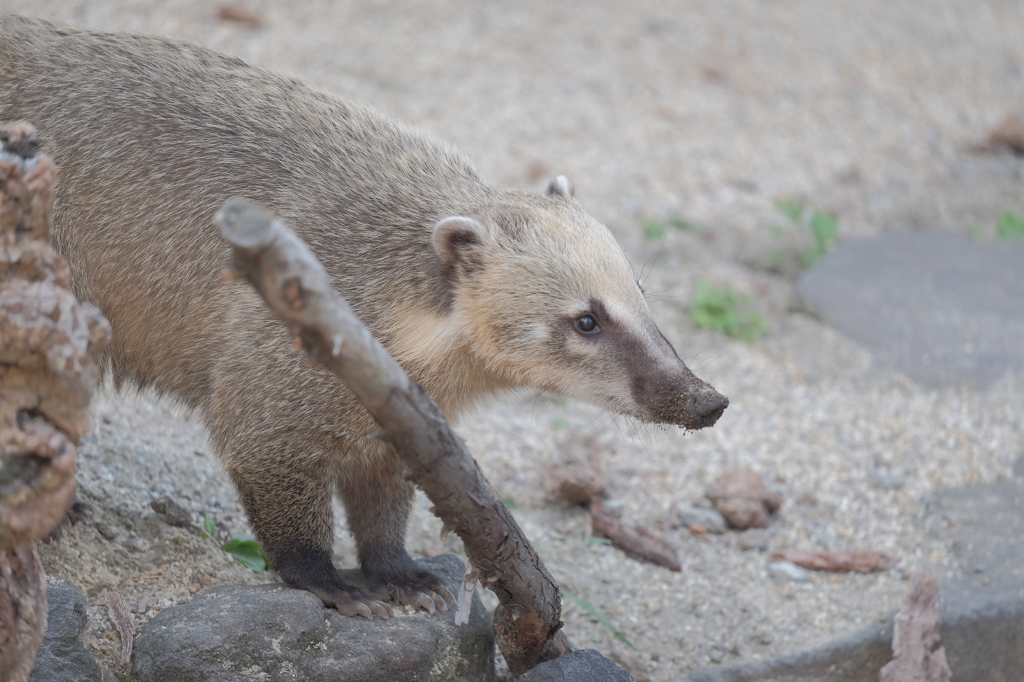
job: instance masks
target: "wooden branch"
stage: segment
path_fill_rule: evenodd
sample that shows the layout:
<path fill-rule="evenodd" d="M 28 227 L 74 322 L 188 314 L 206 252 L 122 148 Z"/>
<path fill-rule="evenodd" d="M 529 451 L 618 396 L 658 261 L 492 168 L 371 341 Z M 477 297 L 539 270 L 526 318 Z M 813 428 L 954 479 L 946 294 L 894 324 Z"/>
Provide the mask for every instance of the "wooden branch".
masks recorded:
<path fill-rule="evenodd" d="M 234 246 L 232 274 L 248 279 L 269 306 L 301 340 L 308 353 L 344 381 L 382 428 L 377 437 L 390 444 L 411 472 L 411 477 L 434 503 L 434 512 L 462 538 L 469 559 L 478 570 L 482 582 L 498 596 L 500 603 L 494 618 L 498 644 L 512 672 L 516 675 L 572 649 L 561 632 L 559 589 L 502 501 L 497 496 L 463 443 L 422 388 L 407 376 L 333 288 L 321 264 L 301 240 L 278 220 L 271 219 L 259 206 L 238 197 L 224 203 L 215 220 L 224 237 Z"/>
<path fill-rule="evenodd" d="M 592 528 L 595 534 L 608 539 L 632 558 L 657 564 L 676 572 L 682 571 L 676 550 L 665 540 L 648 529 L 641 526 L 630 526 L 613 515 L 597 495 L 591 501 Z"/>

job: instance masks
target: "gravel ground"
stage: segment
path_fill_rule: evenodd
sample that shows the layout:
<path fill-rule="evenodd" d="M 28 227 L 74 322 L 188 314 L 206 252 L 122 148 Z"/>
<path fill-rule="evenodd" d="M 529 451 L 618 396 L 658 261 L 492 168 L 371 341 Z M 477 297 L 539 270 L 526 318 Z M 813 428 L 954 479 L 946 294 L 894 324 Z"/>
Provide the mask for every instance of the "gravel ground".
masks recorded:
<path fill-rule="evenodd" d="M 611 228 L 645 271 L 657 320 L 693 369 L 732 399 L 730 408 L 714 429 L 689 434 L 634 424 L 578 403 L 529 394 L 481 408 L 459 428 L 562 586 L 592 603 L 637 646 L 632 651 L 576 604 L 565 604 L 566 630 L 578 646 L 598 648 L 629 666 L 638 679 L 674 681 L 693 668 L 790 653 L 881 620 L 899 605 L 910 570 L 927 563 L 949 579 L 960 573 L 947 538 L 925 530 L 931 497 L 937 489 L 1004 477 L 1024 450 L 1024 377 L 1007 376 L 986 393 L 923 389 L 873 365 L 865 351 L 792 308 L 792 280 L 766 270 L 774 248 L 796 249 L 799 236 L 779 229 L 774 199 L 789 195 L 838 214 L 842 238 L 869 235 L 896 225 L 991 233 L 1001 210 L 1023 211 L 1024 164 L 1008 157 L 974 155 L 969 150 L 1007 113 L 1024 105 L 1024 5 L 1013 1 L 827 2 L 574 3 L 247 2 L 266 22 L 260 30 L 218 20 L 214 6 L 199 0 L 0 0 L 0 7 L 93 28 L 148 31 L 183 37 L 370 103 L 460 145 L 492 182 L 540 189 L 555 172 L 570 175 L 584 204 Z M 223 537 L 247 529 L 237 501 L 194 416 L 147 396 L 103 396 L 97 400 L 96 427 L 82 446 L 80 482 L 92 515 L 42 551 L 48 568 L 86 589 L 90 607 L 90 645 L 104 657 L 112 648 L 101 588 L 115 587 L 146 617 L 212 583 L 264 580 L 229 561 L 213 541 L 163 522 L 148 507 L 153 498 L 169 494 L 194 516 L 211 511 Z M 771 548 L 878 549 L 900 559 L 894 570 L 873 575 L 814 575 L 805 583 L 770 578 L 766 551 L 742 548 L 738 533 L 700 539 L 672 522 L 672 504 L 697 502 L 714 476 L 737 464 L 754 467 L 787 496 L 769 532 Z M 587 512 L 551 500 L 543 488 L 548 464 L 562 442 L 593 435 L 605 461 L 611 499 L 628 521 L 658 528 L 681 550 L 681 573 L 634 561 L 614 548 L 590 542 Z M 684 305 L 702 277 L 754 293 L 772 331 L 753 345 L 693 329 Z M 422 499 L 410 527 L 410 549 L 421 554 L 460 550 L 456 540 L 438 540 L 439 525 Z M 700 227 L 646 239 L 643 222 L 677 214 Z M 352 566 L 352 542 L 339 522 L 340 562 Z"/>

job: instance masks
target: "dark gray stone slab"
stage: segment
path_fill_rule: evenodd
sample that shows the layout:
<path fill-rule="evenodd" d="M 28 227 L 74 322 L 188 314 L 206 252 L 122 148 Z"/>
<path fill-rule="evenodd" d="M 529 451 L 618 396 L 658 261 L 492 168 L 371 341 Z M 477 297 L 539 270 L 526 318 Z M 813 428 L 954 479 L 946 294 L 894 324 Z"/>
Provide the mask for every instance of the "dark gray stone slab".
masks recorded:
<path fill-rule="evenodd" d="M 278 585 L 213 587 L 200 593 L 188 604 L 163 610 L 146 625 L 136 640 L 133 663 L 138 682 L 244 682 L 294 679 L 309 682 L 390 682 L 401 680 L 410 682 L 445 681 L 489 682 L 494 679 L 494 645 L 492 624 L 478 598 L 474 602 L 469 625 L 454 626 L 454 608 L 445 613 L 398 613 L 390 620 L 347 618 L 326 607 L 311 593 Z M 457 595 L 464 568 L 455 556 L 446 555 L 418 562 L 422 566 L 444 577 L 446 586 Z M 347 580 L 360 581 L 358 572 L 345 572 Z"/>
<path fill-rule="evenodd" d="M 986 596 L 973 592 L 963 592 L 954 599 L 957 605 L 939 604 L 943 619 L 941 644 L 945 647 L 954 682 L 1020 682 L 1024 677 L 1024 597 L 993 594 Z M 686 676 L 685 682 L 861 682 L 877 682 L 880 669 L 891 659 L 892 621 L 883 626 L 868 628 L 814 650 L 759 663 L 695 671 Z M 947 591 L 940 597 L 945 600 Z"/>
<path fill-rule="evenodd" d="M 585 649 L 572 652 L 554 660 L 543 663 L 533 668 L 519 678 L 519 682 L 636 682 L 628 671 L 593 649 Z"/>
<path fill-rule="evenodd" d="M 940 589 L 939 608 L 943 621 L 941 635 L 955 682 L 1019 682 L 1024 679 L 1024 505 L 1024 461 L 1022 457 L 1014 479 L 939 493 L 929 518 L 930 531 L 951 534 L 956 540 L 955 553 L 967 576 Z M 760 663 L 697 671 L 685 677 L 686 682 L 870 682 L 877 682 L 879 669 L 891 659 L 892 621 L 883 626 L 868 628 L 815 650 Z"/>
<path fill-rule="evenodd" d="M 828 644 L 818 649 L 759 663 L 747 664 L 694 671 L 685 677 L 685 682 L 824 682 L 878 682 L 878 672 L 891 658 L 891 644 L 892 628 L 891 623 L 884 626 L 866 629 Z"/>
<path fill-rule="evenodd" d="M 79 588 L 56 577 L 47 577 L 48 622 L 45 637 L 39 649 L 29 682 L 53 682 L 67 680 L 86 682 L 102 682 L 104 678 L 102 668 L 81 642 L 81 636 L 86 624 L 86 606 L 83 593 Z"/>
<path fill-rule="evenodd" d="M 1024 598 L 1024 479 L 1018 475 L 1014 479 L 998 481 L 992 484 L 949 490 L 937 494 L 933 507 L 935 532 L 941 532 L 954 538 L 954 553 L 966 575 L 959 586 L 969 597 L 970 592 L 991 593 L 1018 593 Z M 945 597 L 946 602 L 956 602 L 962 597 L 958 591 Z"/>
<path fill-rule="evenodd" d="M 875 238 L 847 241 L 801 276 L 797 288 L 799 296 L 817 316 L 867 347 L 877 359 L 927 386 L 961 385 L 978 388 L 986 387 L 1011 367 L 1024 367 L 1024 240 L 977 241 L 944 232 L 892 231 Z"/>

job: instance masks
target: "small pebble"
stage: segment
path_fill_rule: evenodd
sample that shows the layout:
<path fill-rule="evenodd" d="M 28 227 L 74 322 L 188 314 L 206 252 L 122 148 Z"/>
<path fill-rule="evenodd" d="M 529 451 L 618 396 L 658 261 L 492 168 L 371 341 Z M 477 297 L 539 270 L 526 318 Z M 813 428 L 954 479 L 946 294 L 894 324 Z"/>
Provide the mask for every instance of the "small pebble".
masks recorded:
<path fill-rule="evenodd" d="M 112 527 L 107 524 L 102 522 L 99 522 L 95 524 L 96 531 L 104 538 L 109 541 L 113 541 L 117 537 L 117 533 Z"/>
<path fill-rule="evenodd" d="M 806 582 L 810 580 L 810 572 L 790 562 L 784 561 L 774 561 L 769 563 L 767 569 L 770 576 L 775 579 L 782 580 L 787 580 L 797 582 Z"/>
<path fill-rule="evenodd" d="M 769 549 L 771 537 L 767 530 L 760 529 L 750 529 L 742 532 L 738 534 L 738 544 L 741 550 L 756 550 L 763 551 Z"/>
<path fill-rule="evenodd" d="M 149 545 L 137 537 L 130 537 L 123 540 L 120 544 L 126 548 L 135 551 L 144 551 Z"/>
<path fill-rule="evenodd" d="M 871 469 L 870 478 L 873 485 L 878 488 L 885 490 L 895 490 L 901 488 L 905 485 L 906 481 L 905 477 L 886 468 L 875 467 Z"/>
<path fill-rule="evenodd" d="M 150 507 L 169 525 L 186 528 L 192 526 L 192 517 L 190 512 L 186 508 L 169 496 L 164 496 L 150 502 Z"/>
<path fill-rule="evenodd" d="M 715 510 L 691 505 L 681 505 L 677 507 L 677 516 L 679 520 L 683 525 L 688 526 L 695 523 L 711 533 L 718 534 L 724 533 L 726 529 L 726 523 L 724 518 L 720 513 Z"/>

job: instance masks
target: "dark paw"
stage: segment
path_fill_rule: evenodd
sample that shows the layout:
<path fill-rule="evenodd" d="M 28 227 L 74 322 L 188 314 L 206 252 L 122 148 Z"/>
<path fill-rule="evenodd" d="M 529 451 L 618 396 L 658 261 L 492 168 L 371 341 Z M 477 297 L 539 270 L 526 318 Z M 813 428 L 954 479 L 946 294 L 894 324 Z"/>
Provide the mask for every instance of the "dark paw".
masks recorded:
<path fill-rule="evenodd" d="M 371 595 L 359 588 L 350 586 L 323 589 L 307 588 L 321 599 L 326 606 L 333 606 L 341 614 L 347 616 L 362 616 L 368 619 L 372 620 L 375 615 L 379 618 L 387 620 L 395 615 L 392 609 L 387 603 L 376 600 Z"/>
<path fill-rule="evenodd" d="M 395 579 L 388 582 L 387 587 L 388 594 L 394 602 L 413 610 L 421 608 L 433 614 L 438 610 L 447 612 L 449 602 L 454 605 L 456 601 L 454 597 L 435 575 L 426 571 L 415 570 L 409 576 Z"/>
<path fill-rule="evenodd" d="M 369 593 L 344 581 L 332 563 L 330 555 L 327 551 L 316 548 L 291 547 L 271 552 L 276 570 L 284 582 L 294 587 L 307 590 L 318 596 L 326 606 L 335 608 L 341 614 L 347 616 L 361 616 L 372 620 L 374 616 L 384 619 L 392 618 L 394 613 L 389 605 L 377 600 Z"/>

